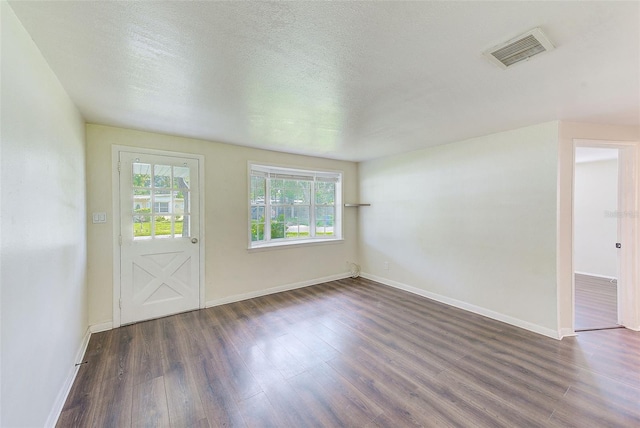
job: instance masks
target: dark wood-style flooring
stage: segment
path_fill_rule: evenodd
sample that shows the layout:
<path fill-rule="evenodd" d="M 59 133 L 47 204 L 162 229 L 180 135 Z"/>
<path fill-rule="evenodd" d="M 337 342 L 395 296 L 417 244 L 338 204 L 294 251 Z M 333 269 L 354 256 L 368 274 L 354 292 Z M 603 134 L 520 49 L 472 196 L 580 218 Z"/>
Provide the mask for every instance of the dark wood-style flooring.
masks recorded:
<path fill-rule="evenodd" d="M 558 341 L 363 279 L 348 279 L 136 324 L 93 335 L 88 350 L 57 425 L 61 427 L 221 427 L 394 427 L 417 426 L 512 427 L 572 426 L 577 427 L 640 427 L 640 334 L 624 329 L 589 332 Z"/>
<path fill-rule="evenodd" d="M 607 279 L 581 274 L 575 274 L 575 330 L 582 330 L 600 329 L 609 328 L 614 328 L 618 327 L 617 320 L 617 284 Z"/>

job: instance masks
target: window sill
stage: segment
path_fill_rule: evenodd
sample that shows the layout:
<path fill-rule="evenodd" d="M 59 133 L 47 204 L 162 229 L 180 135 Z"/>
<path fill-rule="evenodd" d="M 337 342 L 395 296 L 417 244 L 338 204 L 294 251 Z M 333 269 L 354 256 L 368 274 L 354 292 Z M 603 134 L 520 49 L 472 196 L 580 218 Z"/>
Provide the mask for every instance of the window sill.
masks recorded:
<path fill-rule="evenodd" d="M 345 239 L 341 238 L 333 238 L 329 239 L 312 239 L 288 241 L 272 242 L 262 244 L 258 244 L 247 249 L 248 252 L 254 252 L 271 250 L 284 249 L 298 247 L 303 247 L 319 245 L 336 244 L 343 243 Z"/>

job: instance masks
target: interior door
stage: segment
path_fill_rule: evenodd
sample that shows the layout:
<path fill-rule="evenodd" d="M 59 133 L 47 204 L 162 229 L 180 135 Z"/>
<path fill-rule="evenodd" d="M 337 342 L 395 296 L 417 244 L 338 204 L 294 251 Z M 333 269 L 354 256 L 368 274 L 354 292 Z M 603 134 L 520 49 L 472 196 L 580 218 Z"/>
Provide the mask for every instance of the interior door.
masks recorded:
<path fill-rule="evenodd" d="M 119 151 L 120 187 L 121 296 L 120 300 L 121 324 L 125 324 L 200 308 L 199 226 L 199 160 L 195 158 L 138 153 Z"/>

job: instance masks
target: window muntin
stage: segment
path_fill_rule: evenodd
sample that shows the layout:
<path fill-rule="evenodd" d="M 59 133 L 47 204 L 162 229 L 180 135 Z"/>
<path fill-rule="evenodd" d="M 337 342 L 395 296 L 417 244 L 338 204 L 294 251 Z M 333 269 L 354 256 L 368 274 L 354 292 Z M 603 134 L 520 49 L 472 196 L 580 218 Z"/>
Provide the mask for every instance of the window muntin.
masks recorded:
<path fill-rule="evenodd" d="M 250 210 L 250 247 L 256 247 L 291 243 L 296 241 L 303 242 L 341 238 L 341 179 L 343 175 L 339 172 L 302 170 L 250 164 L 249 202 Z"/>
<path fill-rule="evenodd" d="M 134 162 L 132 166 L 133 220 L 133 240 L 164 238 L 179 238 L 190 237 L 190 168 L 185 166 L 177 166 Z"/>

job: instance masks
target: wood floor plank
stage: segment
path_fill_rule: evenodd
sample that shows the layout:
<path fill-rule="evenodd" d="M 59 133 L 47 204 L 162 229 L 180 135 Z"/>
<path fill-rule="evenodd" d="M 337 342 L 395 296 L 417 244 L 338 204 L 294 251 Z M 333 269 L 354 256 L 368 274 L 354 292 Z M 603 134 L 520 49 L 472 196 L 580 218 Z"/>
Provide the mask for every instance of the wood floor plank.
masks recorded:
<path fill-rule="evenodd" d="M 609 279 L 580 274 L 575 274 L 575 294 L 574 298 L 575 306 L 575 329 L 580 330 L 617 327 L 617 284 Z"/>
<path fill-rule="evenodd" d="M 170 422 L 172 426 L 191 426 L 206 418 L 200 396 L 197 392 L 197 385 L 188 368 L 185 363 L 176 362 L 171 364 L 171 367 L 165 372 L 164 379 Z"/>
<path fill-rule="evenodd" d="M 147 426 L 190 427 L 270 427 L 285 428 L 349 426 L 360 427 L 459 426 L 463 427 L 608 426 L 640 426 L 640 334 L 624 329 L 587 332 L 558 341 L 362 278 L 341 280 L 131 325 L 94 335 L 56 426 L 61 427 L 132 427 Z M 603 296 L 595 295 L 594 302 L 605 300 Z"/>
<path fill-rule="evenodd" d="M 136 410 L 132 419 L 132 425 L 135 427 L 166 427 L 170 425 L 169 415 L 164 378 L 160 376 L 135 385 L 133 395 L 133 408 Z"/>

